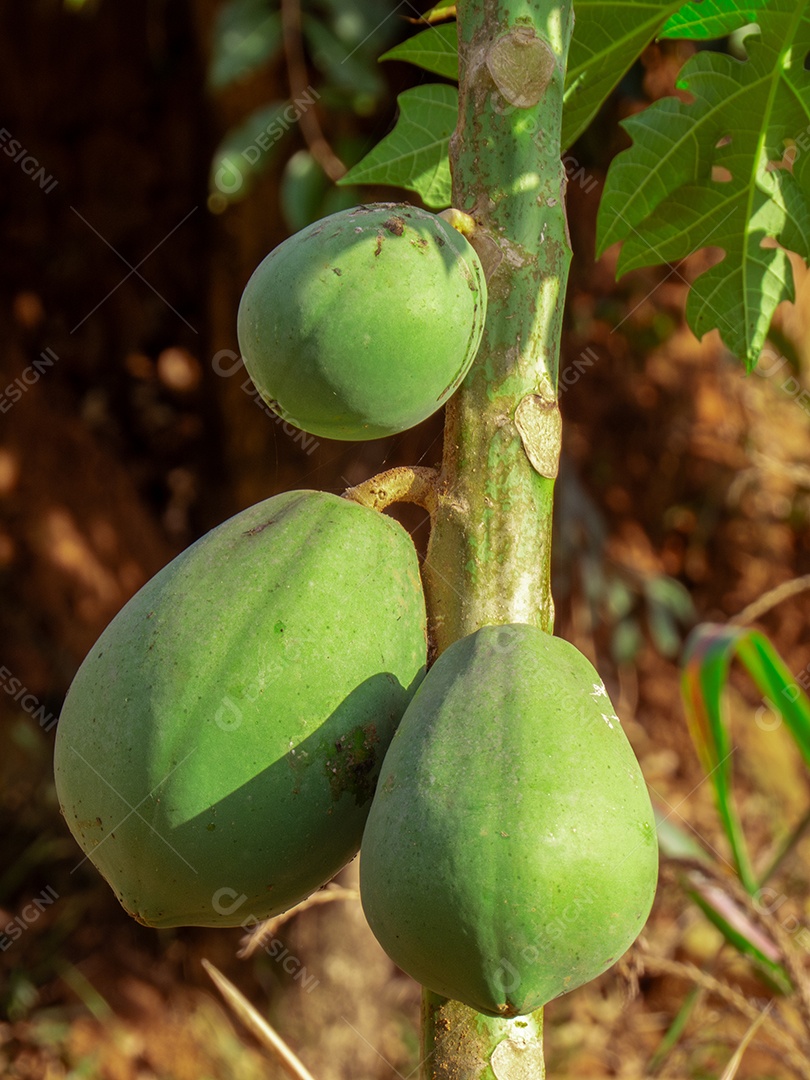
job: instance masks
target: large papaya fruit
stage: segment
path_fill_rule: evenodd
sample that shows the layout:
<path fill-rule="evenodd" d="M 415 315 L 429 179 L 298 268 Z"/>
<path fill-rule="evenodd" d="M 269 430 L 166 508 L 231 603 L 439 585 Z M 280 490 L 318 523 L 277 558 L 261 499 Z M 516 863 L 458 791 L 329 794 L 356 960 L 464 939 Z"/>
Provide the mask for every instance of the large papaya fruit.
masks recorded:
<path fill-rule="evenodd" d="M 396 521 L 333 494 L 292 490 L 238 513 L 188 548 L 144 586 L 111 622 L 80 668 L 66 698 L 58 727 L 55 752 L 56 786 L 62 810 L 73 835 L 133 916 L 149 926 L 235 925 L 283 911 L 329 879 L 356 853 L 384 752 L 425 668 L 426 650 L 423 600 L 415 548 Z"/>
<path fill-rule="evenodd" d="M 485 628 L 453 644 L 439 657 L 412 700 L 386 756 L 361 847 L 360 882 L 363 907 L 374 934 L 396 964 L 432 990 L 465 1003 L 482 1013 L 507 1017 L 527 1013 L 602 973 L 628 948 L 643 926 L 653 901 L 657 876 L 657 843 L 652 810 L 640 769 L 596 671 L 575 647 L 528 624 Z"/>
<path fill-rule="evenodd" d="M 247 283 L 238 311 L 238 335 L 245 365 L 262 397 L 288 422 L 318 436 L 349 440 L 367 440 L 403 431 L 435 412 L 461 383 L 474 358 L 483 332 L 487 286 L 478 256 L 468 241 L 442 218 L 407 204 L 386 203 L 366 205 L 332 214 L 287 239 L 264 259 Z"/>

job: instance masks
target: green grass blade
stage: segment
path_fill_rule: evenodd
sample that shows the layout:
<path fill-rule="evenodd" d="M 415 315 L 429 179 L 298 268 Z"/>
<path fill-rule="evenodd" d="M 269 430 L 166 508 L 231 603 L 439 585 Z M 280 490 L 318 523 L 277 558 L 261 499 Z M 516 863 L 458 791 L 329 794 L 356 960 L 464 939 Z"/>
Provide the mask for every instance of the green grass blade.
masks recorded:
<path fill-rule="evenodd" d="M 780 714 L 806 762 L 810 765 L 810 702 L 766 637 L 758 631 L 739 627 L 702 623 L 691 634 L 685 648 L 681 687 L 684 706 L 690 732 L 700 760 L 713 785 L 719 814 L 730 845 L 741 882 L 749 893 L 755 893 L 760 884 L 755 875 L 733 795 L 732 757 L 734 752 L 724 696 L 730 665 L 735 659 L 740 662 L 771 708 Z"/>

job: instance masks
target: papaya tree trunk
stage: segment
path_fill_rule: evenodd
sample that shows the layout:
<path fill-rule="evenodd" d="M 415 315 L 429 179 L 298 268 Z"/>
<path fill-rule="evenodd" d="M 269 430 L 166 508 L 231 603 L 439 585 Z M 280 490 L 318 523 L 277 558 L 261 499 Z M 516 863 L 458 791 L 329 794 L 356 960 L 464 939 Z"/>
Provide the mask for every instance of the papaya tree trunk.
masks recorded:
<path fill-rule="evenodd" d="M 424 574 L 433 654 L 482 626 L 519 621 L 553 629 L 550 566 L 553 489 L 558 467 L 561 428 L 557 394 L 560 335 L 570 252 L 564 205 L 564 182 L 560 145 L 564 74 L 573 19 L 571 0 L 460 0 L 457 8 L 460 69 L 459 121 L 450 145 L 454 207 L 471 215 L 476 224 L 471 238 L 488 276 L 489 304 L 483 341 L 473 369 L 447 408 L 444 457 Z M 425 991 L 423 1006 L 423 1075 L 426 1080 L 514 1080 L 543 1077 L 542 1013 L 508 1020 L 491 1018 Z"/>

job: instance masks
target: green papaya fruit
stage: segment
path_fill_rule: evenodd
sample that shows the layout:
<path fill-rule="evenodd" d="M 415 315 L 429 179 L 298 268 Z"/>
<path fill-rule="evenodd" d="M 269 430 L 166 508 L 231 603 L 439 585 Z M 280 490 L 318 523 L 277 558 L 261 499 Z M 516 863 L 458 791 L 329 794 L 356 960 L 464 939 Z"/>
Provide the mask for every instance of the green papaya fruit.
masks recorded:
<path fill-rule="evenodd" d="M 410 703 L 384 761 L 361 847 L 360 884 L 363 907 L 373 932 L 395 963 L 434 992 L 460 1001 L 485 1014 L 508 1017 L 526 1013 L 596 977 L 620 957 L 642 929 L 654 898 L 657 876 L 657 839 L 649 797 L 637 762 L 597 673 L 576 647 L 533 626 L 516 624 L 482 629 L 450 646 L 436 661 Z"/>
<path fill-rule="evenodd" d="M 348 440 L 367 440 L 401 432 L 430 416 L 451 396 L 469 370 L 481 340 L 486 309 L 486 282 L 478 256 L 468 241 L 442 218 L 408 204 L 385 203 L 360 206 L 325 217 L 287 239 L 262 261 L 245 287 L 238 313 L 238 337 L 245 365 L 262 397 L 284 420 L 317 436 Z"/>
<path fill-rule="evenodd" d="M 236 925 L 282 912 L 328 880 L 356 853 L 384 752 L 425 668 L 425 614 L 416 553 L 408 533 L 392 519 L 332 494 L 292 490 L 257 504 L 210 531 L 151 579 L 114 618 L 81 666 L 69 690 L 58 725 L 55 752 L 56 787 L 62 811 L 74 836 L 133 916 L 149 926 Z"/>

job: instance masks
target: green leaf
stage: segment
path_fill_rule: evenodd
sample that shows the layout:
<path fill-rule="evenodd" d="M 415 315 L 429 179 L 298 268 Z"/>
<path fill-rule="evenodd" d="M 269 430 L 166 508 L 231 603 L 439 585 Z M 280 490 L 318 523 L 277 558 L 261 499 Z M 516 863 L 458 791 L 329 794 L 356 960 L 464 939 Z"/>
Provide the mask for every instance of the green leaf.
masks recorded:
<path fill-rule="evenodd" d="M 381 56 L 379 60 L 397 60 L 410 63 L 423 69 L 450 79 L 458 80 L 459 72 L 456 23 L 452 22 L 438 25 L 427 29 L 399 44 Z"/>
<path fill-rule="evenodd" d="M 235 81 L 247 76 L 265 64 L 280 51 L 282 40 L 281 18 L 279 13 L 272 10 L 271 0 L 230 0 L 218 12 L 214 26 L 211 58 L 208 71 L 208 85 L 214 89 L 221 89 Z"/>
<path fill-rule="evenodd" d="M 794 988 L 787 970 L 779 961 L 779 949 L 755 924 L 745 911 L 741 908 L 717 886 L 704 880 L 700 874 L 689 874 L 686 879 L 691 885 L 686 887 L 687 893 L 712 923 L 732 946 L 754 963 L 760 973 L 775 990 L 784 995 L 792 994 Z"/>
<path fill-rule="evenodd" d="M 609 94 L 645 48 L 657 35 L 669 17 L 681 7 L 682 0 L 582 0 L 576 3 L 576 20 L 570 50 L 565 84 L 562 141 L 563 150 L 569 148 L 588 126 Z"/>
<path fill-rule="evenodd" d="M 779 712 L 806 762 L 810 766 L 810 702 L 766 637 L 757 631 L 732 626 L 702 624 L 693 631 L 685 647 L 681 691 L 690 732 L 702 765 L 714 788 L 720 818 L 728 838 L 741 882 L 752 895 L 758 888 L 732 791 L 732 760 L 734 749 L 731 740 L 728 718 L 724 710 L 724 692 L 732 659 L 738 659 L 765 699 L 756 717 L 771 710 Z"/>
<path fill-rule="evenodd" d="M 722 248 L 726 256 L 695 280 L 687 302 L 687 320 L 697 337 L 716 327 L 728 348 L 753 368 L 763 347 L 775 306 L 794 295 L 792 271 L 784 246 L 807 259 L 810 255 L 810 171 L 805 153 L 799 153 L 791 170 L 781 165 L 787 146 L 807 140 L 810 129 L 810 73 L 804 66 L 810 47 L 810 10 L 798 0 L 772 0 L 760 13 L 762 31 L 745 39 L 750 57 L 744 61 L 709 51 L 698 52 L 683 68 L 679 85 L 695 98 L 690 105 L 668 97 L 623 123 L 634 144 L 612 161 L 599 211 L 596 236 L 599 254 L 617 240 L 624 240 L 617 274 L 643 266 L 674 262 L 708 246 Z"/>
<path fill-rule="evenodd" d="M 731 945 L 752 961 L 759 971 L 778 992 L 785 994 L 793 989 L 788 973 L 779 962 L 779 950 L 739 905 L 710 879 L 718 877 L 719 863 L 695 839 L 693 835 L 680 827 L 671 819 L 675 809 L 666 810 L 653 799 L 653 806 L 660 851 L 666 859 L 689 868 L 677 874 L 679 881 L 686 892 Z M 706 867 L 709 877 L 695 867 Z"/>
<path fill-rule="evenodd" d="M 660 38 L 670 38 L 706 41 L 723 37 L 746 25 L 757 21 L 759 10 L 766 6 L 769 0 L 746 0 L 745 4 L 736 0 L 694 0 L 686 4 L 669 19 L 659 35 Z"/>
<path fill-rule="evenodd" d="M 209 206 L 216 211 L 222 211 L 230 203 L 242 200 L 252 189 L 256 180 L 274 158 L 279 142 L 292 123 L 288 118 L 290 105 L 286 102 L 274 102 L 253 111 L 242 124 L 229 131 L 213 155 L 209 176 Z"/>
<path fill-rule="evenodd" d="M 681 0 L 581 0 L 577 5 L 577 17 L 569 54 L 564 101 L 562 140 L 563 151 L 570 147 L 588 126 L 610 93 L 649 43 L 659 36 L 706 39 L 724 34 L 753 20 L 753 15 L 769 0 L 749 0 L 742 6 L 734 0 L 697 0 L 682 6 Z M 379 58 L 404 61 L 450 79 L 458 80 L 457 30 L 454 22 L 428 28 L 390 50 Z"/>
<path fill-rule="evenodd" d="M 391 185 L 415 191 L 430 208 L 443 208 L 449 206 L 451 197 L 451 181 L 448 157 L 448 143 L 457 121 L 458 95 L 456 88 L 443 84 L 430 84 L 408 90 L 398 96 L 399 115 L 394 129 L 337 183 L 342 184 L 353 183 Z"/>

